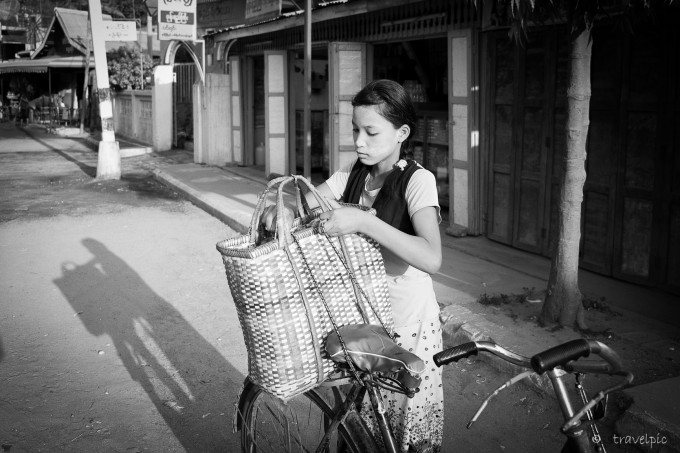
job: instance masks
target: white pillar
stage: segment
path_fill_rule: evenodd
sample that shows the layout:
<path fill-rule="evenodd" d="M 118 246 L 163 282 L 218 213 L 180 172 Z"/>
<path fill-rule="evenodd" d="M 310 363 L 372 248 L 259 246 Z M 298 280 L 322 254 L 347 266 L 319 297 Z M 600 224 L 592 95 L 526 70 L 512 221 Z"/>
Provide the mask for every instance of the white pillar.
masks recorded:
<path fill-rule="evenodd" d="M 203 106 L 206 100 L 204 91 L 208 88 L 202 85 L 199 80 L 192 85 L 193 140 L 193 154 L 195 163 L 209 163 L 206 135 L 209 131 L 205 131 L 203 127 L 207 119 L 203 116 L 207 116 Z"/>
<path fill-rule="evenodd" d="M 173 87 L 173 69 L 172 65 L 159 65 L 154 70 L 154 82 L 152 90 L 152 107 L 153 129 L 153 147 L 155 151 L 166 151 L 172 149 L 172 134 L 173 108 L 172 101 L 173 95 L 172 91 Z"/>
<path fill-rule="evenodd" d="M 102 131 L 102 140 L 99 144 L 97 179 L 120 179 L 121 171 L 120 153 L 118 144 L 115 140 L 112 103 L 106 55 L 104 29 L 100 0 L 89 0 L 89 5 L 93 47 L 95 60 L 95 68 L 97 76 L 97 83 Z"/>

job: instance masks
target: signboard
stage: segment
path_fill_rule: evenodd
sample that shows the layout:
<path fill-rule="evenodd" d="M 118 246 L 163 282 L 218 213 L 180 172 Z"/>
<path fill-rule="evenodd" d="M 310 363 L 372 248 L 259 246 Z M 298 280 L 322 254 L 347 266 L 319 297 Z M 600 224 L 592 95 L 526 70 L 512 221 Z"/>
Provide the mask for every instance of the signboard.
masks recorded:
<path fill-rule="evenodd" d="M 192 41 L 196 41 L 196 6 L 197 0 L 159 0 L 158 3 L 159 30 L 158 28 L 159 40 L 171 40 Z"/>
<path fill-rule="evenodd" d="M 253 24 L 276 18 L 281 15 L 282 0 L 246 0 L 245 15 L 246 24 Z"/>
<path fill-rule="evenodd" d="M 215 28 L 226 28 L 245 24 L 245 0 L 221 0 L 213 2 L 199 2 L 197 6 L 197 13 L 201 18 L 201 26 L 206 29 Z"/>
<path fill-rule="evenodd" d="M 105 31 L 105 41 L 137 41 L 136 21 L 104 21 Z"/>

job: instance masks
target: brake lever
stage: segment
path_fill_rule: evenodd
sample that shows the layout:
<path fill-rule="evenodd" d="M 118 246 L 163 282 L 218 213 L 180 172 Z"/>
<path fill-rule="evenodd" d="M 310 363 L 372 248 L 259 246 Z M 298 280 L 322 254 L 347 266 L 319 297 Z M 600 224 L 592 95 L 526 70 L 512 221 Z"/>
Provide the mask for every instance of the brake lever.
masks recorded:
<path fill-rule="evenodd" d="M 480 407 L 472 418 L 465 427 L 469 430 L 472 425 L 478 418 L 484 410 L 488 404 L 491 399 L 498 394 L 504 389 L 509 387 L 519 381 L 536 373 L 532 370 L 527 370 L 515 376 L 509 380 L 504 383 L 499 387 L 483 401 Z"/>
<path fill-rule="evenodd" d="M 564 432 L 580 424 L 581 418 L 589 411 L 590 411 L 610 393 L 628 387 L 634 378 L 632 373 L 622 371 L 614 374 L 625 376 L 623 380 L 617 384 L 612 386 L 597 393 L 588 404 L 584 406 L 575 414 L 569 420 L 565 422 L 561 429 Z"/>

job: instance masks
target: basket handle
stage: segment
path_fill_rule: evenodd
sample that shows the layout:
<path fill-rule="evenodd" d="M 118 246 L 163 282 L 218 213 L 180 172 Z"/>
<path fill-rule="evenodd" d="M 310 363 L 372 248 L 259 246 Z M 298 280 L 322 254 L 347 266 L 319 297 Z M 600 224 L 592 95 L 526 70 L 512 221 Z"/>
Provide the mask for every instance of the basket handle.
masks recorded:
<path fill-rule="evenodd" d="M 275 231 L 278 238 L 279 246 L 289 245 L 291 237 L 290 227 L 284 219 L 285 205 L 283 199 L 283 194 L 285 186 L 291 182 L 295 182 L 296 188 L 296 202 L 298 213 L 302 216 L 304 212 L 304 204 L 300 190 L 300 185 L 305 185 L 316 199 L 323 212 L 332 210 L 333 209 L 328 201 L 307 179 L 299 175 L 292 175 L 288 176 L 281 176 L 270 181 L 267 186 L 258 199 L 255 210 L 251 219 L 249 230 L 250 242 L 256 244 L 258 237 L 258 225 L 266 207 L 267 196 L 278 184 L 276 199 L 276 208 L 277 218 Z"/>
<path fill-rule="evenodd" d="M 250 243 L 256 243 L 258 235 L 257 232 L 258 228 L 258 224 L 266 205 L 266 199 L 271 189 L 288 177 L 289 176 L 281 176 L 269 181 L 264 191 L 260 195 L 256 204 L 256 206 L 250 221 L 249 229 Z"/>

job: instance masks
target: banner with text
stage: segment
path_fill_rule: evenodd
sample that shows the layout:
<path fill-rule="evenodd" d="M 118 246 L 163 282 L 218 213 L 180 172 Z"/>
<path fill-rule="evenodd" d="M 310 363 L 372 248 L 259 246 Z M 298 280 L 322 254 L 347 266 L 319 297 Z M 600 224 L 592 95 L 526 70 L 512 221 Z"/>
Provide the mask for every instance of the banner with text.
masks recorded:
<path fill-rule="evenodd" d="M 197 0 L 159 0 L 158 5 L 159 29 L 158 27 L 159 40 L 171 40 L 196 41 L 196 6 Z"/>
<path fill-rule="evenodd" d="M 137 36 L 136 21 L 104 21 L 105 31 L 106 31 L 105 38 L 106 41 L 137 41 Z"/>

